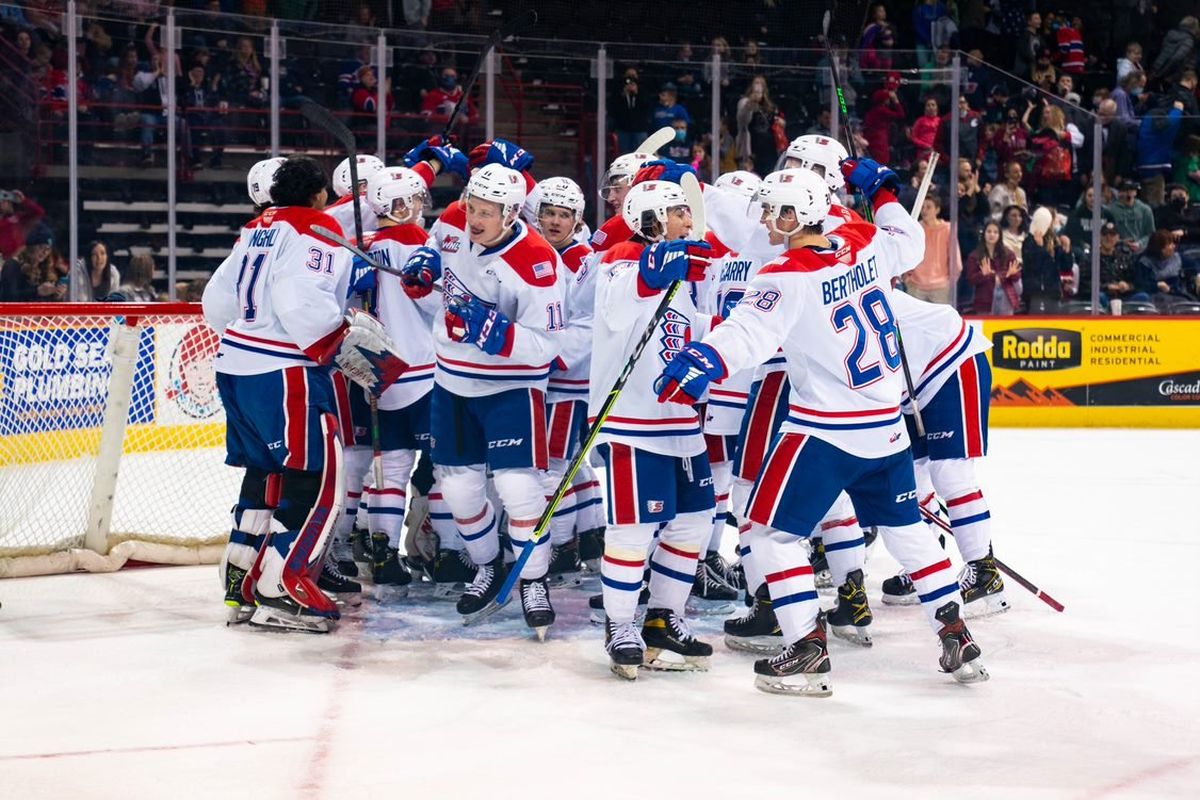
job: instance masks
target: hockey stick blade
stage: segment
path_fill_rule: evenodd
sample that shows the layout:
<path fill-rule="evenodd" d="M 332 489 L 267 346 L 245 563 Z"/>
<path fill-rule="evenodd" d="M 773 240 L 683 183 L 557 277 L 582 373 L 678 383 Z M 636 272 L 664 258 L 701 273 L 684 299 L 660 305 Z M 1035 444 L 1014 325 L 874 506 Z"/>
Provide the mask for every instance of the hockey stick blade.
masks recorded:
<path fill-rule="evenodd" d="M 999 559 L 992 556 L 998 568 L 1008 576 L 1048 605 L 1057 612 L 1064 613 L 1065 607 L 1061 603 L 1036 586 Z M 953 537 L 952 527 L 939 517 L 920 505 L 919 510 L 926 520 L 935 525 L 945 533 Z"/>
<path fill-rule="evenodd" d="M 675 128 L 668 126 L 664 126 L 650 135 L 638 145 L 634 152 L 645 154 L 656 154 L 659 149 L 673 140 L 675 136 Z"/>
<path fill-rule="evenodd" d="M 499 611 L 507 605 L 511 598 L 511 588 L 501 603 L 499 595 L 478 611 L 468 615 L 463 615 L 463 623 L 464 627 L 471 627 L 487 619 Z M 519 565 L 523 565 L 523 561 L 520 558 L 511 568 L 516 571 L 509 574 L 519 574 Z"/>
<path fill-rule="evenodd" d="M 399 277 L 404 275 L 402 270 L 381 263 L 374 259 L 367 253 L 342 236 L 323 226 L 313 224 L 312 231 L 316 234 L 346 249 L 356 256 L 363 259 L 373 268 Z M 435 291 L 442 292 L 442 285 L 435 283 L 433 287 Z"/>
<path fill-rule="evenodd" d="M 680 180 L 680 187 L 688 203 L 692 219 L 692 226 L 690 237 L 694 240 L 702 240 L 707 233 L 706 214 L 702 192 L 697 176 L 691 173 L 684 173 Z"/>

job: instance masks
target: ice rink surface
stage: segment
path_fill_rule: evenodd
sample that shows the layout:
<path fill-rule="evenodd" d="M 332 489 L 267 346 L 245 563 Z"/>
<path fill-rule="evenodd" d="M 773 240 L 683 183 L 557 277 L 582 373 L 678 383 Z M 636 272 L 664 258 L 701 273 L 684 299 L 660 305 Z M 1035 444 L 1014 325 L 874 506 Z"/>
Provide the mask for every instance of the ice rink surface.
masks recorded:
<path fill-rule="evenodd" d="M 434 603 L 420 586 L 405 600 L 382 604 L 369 598 L 326 637 L 225 628 L 216 570 L 211 567 L 126 570 L 120 573 L 0 581 L 0 798 L 366 798 L 370 797 L 519 798 L 899 797 L 924 798 L 1194 798 L 1200 796 L 1200 597 L 1193 579 L 1200 549 L 1197 473 L 1200 431 L 994 431 L 983 479 L 993 512 L 997 555 L 1067 605 L 1060 615 L 1009 581 L 1010 613 L 971 623 L 993 680 L 966 688 L 936 671 L 937 643 L 917 608 L 882 606 L 878 585 L 896 566 L 878 545 L 868 566 L 875 646 L 868 651 L 831 639 L 834 695 L 826 700 L 769 696 L 752 688 L 751 657 L 723 647 L 718 616 L 695 623 L 717 649 L 707 674 L 645 673 L 632 685 L 609 675 L 600 628 L 587 622 L 587 596 L 598 590 L 596 578 L 553 594 L 560 618 L 544 645 L 532 640 L 514 607 L 478 628 L 463 629 L 449 603 Z"/>

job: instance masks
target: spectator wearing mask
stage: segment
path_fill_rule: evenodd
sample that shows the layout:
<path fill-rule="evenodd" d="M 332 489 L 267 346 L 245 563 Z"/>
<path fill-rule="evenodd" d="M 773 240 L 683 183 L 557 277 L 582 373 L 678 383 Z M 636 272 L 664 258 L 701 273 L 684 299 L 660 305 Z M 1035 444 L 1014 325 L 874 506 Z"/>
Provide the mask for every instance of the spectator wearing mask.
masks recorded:
<path fill-rule="evenodd" d="M 1022 244 L 1021 268 L 1023 291 L 1022 299 L 1026 313 L 1033 314 L 1055 313 L 1059 309 L 1062 296 L 1061 275 L 1071 272 L 1073 266 L 1070 255 L 1070 240 L 1064 236 L 1056 236 L 1052 230 L 1054 216 L 1052 211 L 1044 206 L 1039 206 L 1032 216 L 1028 234 Z"/>
<path fill-rule="evenodd" d="M 988 197 L 991 213 L 991 218 L 995 221 L 1001 221 L 1002 214 L 1006 214 L 1009 207 L 1015 206 L 1024 211 L 1028 211 L 1029 203 L 1027 195 L 1021 184 L 1023 177 L 1023 169 L 1019 161 L 1014 160 L 1006 163 L 1003 169 L 1004 181 L 993 187 Z"/>
<path fill-rule="evenodd" d="M 1171 231 L 1159 229 L 1151 235 L 1144 253 L 1138 259 L 1134 268 L 1134 290 L 1151 296 L 1162 295 L 1194 299 L 1196 290 L 1194 276 L 1185 276 L 1182 260 L 1177 250 L 1175 239 Z"/>
<path fill-rule="evenodd" d="M 651 112 L 652 128 L 656 130 L 662 127 L 671 126 L 675 119 L 682 119 L 690 123 L 690 115 L 684 106 L 677 102 L 678 94 L 676 85 L 672 82 L 668 81 L 660 87 L 658 95 L 658 102 Z M 765 89 L 765 79 L 762 80 Z"/>
<path fill-rule="evenodd" d="M 1166 203 L 1153 210 L 1157 229 L 1165 229 L 1170 231 L 1180 249 L 1194 249 L 1200 245 L 1200 209 L 1189 203 L 1188 191 L 1183 185 L 1172 184 L 1167 187 Z"/>
<path fill-rule="evenodd" d="M 920 222 L 925 232 L 925 253 L 921 263 L 915 268 L 902 276 L 907 293 L 919 299 L 935 303 L 950 304 L 951 291 L 961 271 L 961 263 L 957 246 L 950 248 L 950 223 L 940 218 L 941 200 L 935 192 L 925 197 L 920 214 Z"/>
<path fill-rule="evenodd" d="M 1135 130 L 1138 124 L 1138 118 L 1144 104 L 1147 79 L 1144 72 L 1134 70 L 1127 74 L 1113 91 L 1110 97 L 1117 105 L 1116 118 L 1131 131 Z"/>
<path fill-rule="evenodd" d="M 692 140 L 689 134 L 689 128 L 687 120 L 678 117 L 671 125 L 674 130 L 674 139 L 662 148 L 661 152 L 668 158 L 678 163 L 686 164 L 691 163 L 693 156 Z"/>
<path fill-rule="evenodd" d="M 427 92 L 422 102 L 421 113 L 435 124 L 445 124 L 454 108 L 463 94 L 463 89 L 458 83 L 456 70 L 452 67 L 443 67 L 439 75 L 439 81 L 436 87 Z M 453 125 L 474 124 L 477 120 L 477 112 L 469 96 L 464 102 Z"/>
<path fill-rule="evenodd" d="M 27 233 L 45 216 L 44 209 L 37 203 L 18 190 L 0 190 L 0 262 L 8 260 L 24 247 Z"/>
<path fill-rule="evenodd" d="M 1141 187 L 1138 183 L 1130 181 L 1122 184 L 1117 190 L 1117 200 L 1106 207 L 1113 220 L 1122 239 L 1135 254 L 1143 252 L 1155 227 L 1154 216 L 1151 207 L 1137 197 Z"/>
<path fill-rule="evenodd" d="M 752 79 L 737 107 L 737 134 L 736 143 L 739 162 L 748 158 L 753 161 L 755 173 L 765 176 L 775 169 L 778 153 L 774 134 L 772 130 L 777 110 L 770 96 L 765 78 L 760 75 Z"/>
<path fill-rule="evenodd" d="M 1163 201 L 1166 178 L 1173 173 L 1173 146 L 1182 126 L 1183 104 L 1176 99 L 1168 109 L 1158 108 L 1143 117 L 1138 131 L 1136 164 L 1138 175 L 1143 187 L 1142 197 L 1151 205 L 1160 205 Z"/>
<path fill-rule="evenodd" d="M 1175 28 L 1168 32 L 1163 39 L 1158 55 L 1152 66 L 1152 72 L 1156 78 L 1167 84 L 1174 82 L 1185 70 L 1194 68 L 1196 60 L 1196 43 L 1200 36 L 1200 23 L 1195 16 L 1184 16 Z"/>
<path fill-rule="evenodd" d="M 932 151 L 936 148 L 941 124 L 937 101 L 932 98 L 927 98 L 924 103 L 924 114 L 914 121 L 910 131 L 910 139 L 916 150 L 916 159 L 927 159 Z"/>
<path fill-rule="evenodd" d="M 1111 299 L 1149 301 L 1149 294 L 1135 292 L 1134 285 L 1134 266 L 1136 258 L 1133 252 L 1121 239 L 1114 222 L 1107 222 L 1102 226 L 1101 233 L 1099 255 L 1101 298 L 1102 305 L 1107 308 Z M 1081 284 L 1079 296 L 1085 299 L 1090 297 L 1090 270 L 1085 270 L 1081 276 Z"/>
<path fill-rule="evenodd" d="M 988 222 L 984 227 L 978 246 L 969 254 L 966 268 L 968 281 L 975 291 L 970 313 L 985 315 L 1012 315 L 1019 310 L 1022 290 L 1021 279 L 1021 266 L 1012 251 L 1004 245 L 1000 225 L 995 222 Z"/>
<path fill-rule="evenodd" d="M 12 302 L 57 301 L 66 299 L 69 281 L 57 270 L 52 238 L 47 228 L 41 224 L 28 234 L 24 246 L 0 267 L 0 301 Z"/>
<path fill-rule="evenodd" d="M 900 83 L 899 73 L 892 72 L 885 77 L 884 86 L 872 93 L 870 107 L 864 116 L 863 131 L 872 158 L 882 164 L 891 163 L 891 152 L 890 145 L 894 128 L 904 125 L 906 113 L 897 93 Z"/>
<path fill-rule="evenodd" d="M 633 152 L 648 134 L 650 114 L 649 104 L 640 92 L 639 76 L 635 68 L 627 68 L 620 89 L 610 103 L 613 125 L 618 141 L 618 150 L 621 154 Z"/>
<path fill-rule="evenodd" d="M 129 262 L 127 270 L 126 282 L 122 284 L 111 294 L 105 299 L 109 301 L 140 302 L 154 302 L 158 300 L 158 295 L 153 286 L 155 266 L 153 258 L 147 254 L 140 254 L 132 257 Z"/>

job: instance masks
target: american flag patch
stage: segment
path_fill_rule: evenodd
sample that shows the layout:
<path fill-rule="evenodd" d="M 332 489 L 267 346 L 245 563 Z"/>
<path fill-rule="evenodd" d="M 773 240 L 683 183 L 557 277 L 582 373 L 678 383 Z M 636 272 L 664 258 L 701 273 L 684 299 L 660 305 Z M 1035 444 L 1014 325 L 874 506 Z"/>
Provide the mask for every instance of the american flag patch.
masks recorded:
<path fill-rule="evenodd" d="M 548 261 L 546 262 L 541 262 L 533 265 L 532 271 L 535 278 L 543 278 L 551 276 L 554 272 L 554 268 L 552 263 Z"/>

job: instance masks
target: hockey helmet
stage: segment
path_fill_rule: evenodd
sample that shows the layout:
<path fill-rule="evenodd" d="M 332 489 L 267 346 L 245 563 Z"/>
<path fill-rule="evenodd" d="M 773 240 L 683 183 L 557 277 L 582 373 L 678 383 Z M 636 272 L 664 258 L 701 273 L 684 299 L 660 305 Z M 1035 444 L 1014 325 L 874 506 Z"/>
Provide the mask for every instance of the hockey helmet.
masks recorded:
<path fill-rule="evenodd" d="M 792 209 L 801 227 L 821 226 L 828 215 L 830 207 L 830 194 L 826 183 L 811 170 L 799 168 L 793 168 L 770 173 L 762 182 L 757 197 L 767 215 L 768 226 L 771 231 L 786 237 L 788 233 L 777 228 L 776 223 L 785 210 Z"/>
<path fill-rule="evenodd" d="M 630 187 L 622 207 L 622 218 L 634 233 L 652 240 L 661 240 L 665 231 L 669 209 L 689 206 L 680 185 L 664 181 L 646 181 Z M 657 235 L 650 235 L 649 229 L 656 220 L 660 229 Z"/>
<path fill-rule="evenodd" d="M 270 192 L 275 174 L 279 167 L 286 159 L 282 157 L 273 157 L 256 162 L 249 170 L 247 176 L 247 188 L 249 197 L 255 206 L 270 206 L 273 202 Z"/>
<path fill-rule="evenodd" d="M 335 194 L 339 197 L 347 196 L 351 189 L 350 159 L 346 157 L 335 169 L 332 178 L 332 183 Z M 384 169 L 386 165 L 378 158 L 371 155 L 358 155 L 356 167 L 357 177 L 360 182 L 369 180 L 370 176 Z"/>
<path fill-rule="evenodd" d="M 363 199 L 370 211 L 377 217 L 387 217 L 397 223 L 416 222 L 415 217 L 420 215 L 422 207 L 427 203 L 428 195 L 425 181 L 414 171 L 406 167 L 388 167 L 368 177 L 366 192 Z M 399 218 L 392 215 L 396 200 L 402 200 L 408 212 L 407 217 Z"/>
<path fill-rule="evenodd" d="M 839 191 L 845 186 L 840 166 L 842 161 L 849 157 L 846 148 L 835 139 L 826 136 L 809 134 L 798 137 L 789 144 L 785 156 L 785 169 L 798 167 L 810 170 L 823 177 L 826 184 L 831 191 Z"/>
<path fill-rule="evenodd" d="M 502 165 L 493 163 L 485 165 L 473 174 L 467 184 L 463 198 L 472 197 L 496 203 L 502 206 L 506 226 L 512 223 L 526 198 L 526 179 L 521 173 Z"/>
<path fill-rule="evenodd" d="M 748 199 L 753 198 L 761 185 L 762 181 L 755 173 L 743 170 L 737 170 L 720 175 L 714 182 L 714 186 L 739 195 Z"/>
<path fill-rule="evenodd" d="M 621 155 L 613 161 L 602 177 L 600 184 L 600 198 L 606 202 L 613 202 L 612 193 L 619 186 L 629 184 L 639 169 L 647 162 L 659 158 L 655 154 L 636 152 Z"/>

